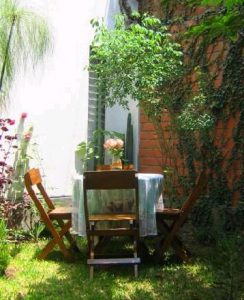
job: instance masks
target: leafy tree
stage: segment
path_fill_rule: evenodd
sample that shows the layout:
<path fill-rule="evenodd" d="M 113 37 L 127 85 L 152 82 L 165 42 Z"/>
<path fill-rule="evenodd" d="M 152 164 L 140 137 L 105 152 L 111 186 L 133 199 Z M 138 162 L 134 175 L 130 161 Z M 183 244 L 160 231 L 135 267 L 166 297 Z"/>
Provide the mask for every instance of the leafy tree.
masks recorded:
<path fill-rule="evenodd" d="M 38 60 L 42 58 L 50 46 L 50 35 L 46 21 L 40 16 L 22 7 L 14 0 L 1 0 L 0 7 L 0 63 L 1 67 L 0 80 L 0 106 L 3 106 L 9 93 L 9 89 L 16 73 L 20 66 L 26 67 L 30 61 L 34 66 Z"/>
<path fill-rule="evenodd" d="M 115 30 L 110 30 L 96 21 L 91 22 L 96 29 L 96 34 L 92 46 L 91 60 L 90 69 L 96 72 L 98 76 L 98 89 L 102 92 L 106 91 L 104 96 L 107 105 L 113 105 L 117 102 L 124 107 L 127 107 L 129 96 L 138 101 L 148 115 L 154 117 L 160 115 L 160 111 L 163 107 L 167 106 L 170 100 L 170 88 L 176 79 L 180 77 L 182 72 L 182 53 L 180 49 L 180 45 L 174 42 L 166 27 L 162 25 L 159 19 L 143 15 L 139 23 L 133 23 L 126 28 L 124 15 L 119 15 L 116 19 Z"/>
<path fill-rule="evenodd" d="M 162 24 L 160 20 L 155 17 L 144 15 L 134 14 L 134 18 L 135 22 L 127 26 L 125 18 L 122 14 L 116 17 L 115 29 L 111 30 L 107 29 L 105 25 L 93 20 L 92 23 L 96 30 L 92 48 L 90 70 L 95 71 L 98 77 L 98 92 L 103 95 L 106 105 L 111 106 L 117 103 L 126 108 L 128 105 L 128 95 L 137 101 L 140 106 L 155 125 L 158 130 L 158 136 L 162 144 L 162 137 L 160 123 L 163 108 L 169 108 L 172 104 L 171 98 L 173 85 L 181 76 L 183 72 L 182 53 L 179 44 L 173 41 L 172 36 Z"/>

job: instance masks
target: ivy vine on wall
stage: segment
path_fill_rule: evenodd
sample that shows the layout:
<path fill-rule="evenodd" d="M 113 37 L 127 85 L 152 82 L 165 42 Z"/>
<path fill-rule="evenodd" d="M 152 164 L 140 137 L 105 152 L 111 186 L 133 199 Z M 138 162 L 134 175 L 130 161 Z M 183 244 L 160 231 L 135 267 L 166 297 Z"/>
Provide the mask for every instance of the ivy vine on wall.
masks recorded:
<path fill-rule="evenodd" d="M 177 42 L 181 43 L 184 49 L 185 75 L 186 80 L 181 81 L 178 91 L 175 87 L 175 101 L 178 105 L 175 112 L 184 109 L 187 102 L 190 107 L 197 104 L 193 95 L 193 104 L 189 100 L 189 94 L 194 95 L 199 89 L 205 99 L 203 104 L 214 122 L 215 126 L 203 131 L 196 135 L 196 131 L 184 128 L 174 127 L 180 140 L 179 151 L 182 155 L 189 175 L 185 182 L 187 187 L 193 181 L 200 165 L 210 170 L 209 193 L 199 204 L 195 212 L 195 222 L 211 226 L 214 221 L 214 212 L 220 208 L 225 210 L 232 205 L 237 206 L 236 217 L 243 211 L 244 187 L 244 103 L 243 99 L 244 91 L 243 81 L 244 77 L 243 51 L 244 47 L 243 30 L 243 1 L 209 1 L 162 1 L 162 10 L 164 14 L 163 22 L 169 26 Z M 186 111 L 183 115 L 183 121 L 194 127 L 194 122 L 190 121 Z M 211 120 L 207 116 L 204 120 L 210 125 Z M 228 217 L 222 226 L 229 226 Z M 239 226 L 244 223 L 239 216 Z M 204 7 L 198 5 L 209 5 Z"/>
<path fill-rule="evenodd" d="M 146 15 L 130 14 L 130 22 L 126 22 L 124 17 L 118 17 L 114 30 L 107 30 L 104 26 L 93 21 L 96 31 L 93 47 L 93 59 L 99 64 L 91 64 L 90 68 L 98 73 L 101 93 L 106 91 L 104 98 L 108 106 L 118 103 L 126 108 L 127 102 L 127 96 L 131 95 L 139 104 L 155 127 L 163 157 L 169 158 L 162 164 L 162 171 L 166 173 L 167 191 L 171 197 L 178 196 L 180 192 L 187 195 L 200 169 L 207 169 L 211 172 L 208 188 L 208 195 L 199 204 L 195 212 L 195 221 L 202 224 L 211 224 L 214 211 L 220 207 L 227 208 L 231 206 L 231 201 L 236 198 L 243 199 L 244 189 L 243 155 L 244 151 L 243 126 L 244 117 L 243 100 L 243 33 L 239 23 L 225 22 L 227 15 L 235 14 L 231 20 L 241 20 L 238 16 L 243 14 L 243 8 L 239 1 L 232 5 L 226 0 L 222 6 L 198 7 L 204 1 L 188 1 L 162 1 L 162 9 L 164 16 L 162 20 Z M 223 30 L 215 30 L 218 22 L 223 27 L 230 26 L 229 34 L 223 34 Z M 166 126 L 164 121 L 170 116 L 170 122 Z M 231 129 L 231 133 L 225 134 L 227 129 Z M 222 21 L 214 16 L 224 17 Z M 238 205 L 242 210 L 242 201 Z"/>

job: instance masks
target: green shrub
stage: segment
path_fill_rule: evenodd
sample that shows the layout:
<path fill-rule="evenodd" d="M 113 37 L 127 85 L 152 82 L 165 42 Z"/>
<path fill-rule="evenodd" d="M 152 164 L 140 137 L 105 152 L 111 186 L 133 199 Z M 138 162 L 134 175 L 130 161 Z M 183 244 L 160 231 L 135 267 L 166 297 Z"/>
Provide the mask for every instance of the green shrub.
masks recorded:
<path fill-rule="evenodd" d="M 6 226 L 3 220 L 0 220 L 0 274 L 2 274 L 6 268 L 9 262 L 10 258 L 9 250 L 9 246 L 7 242 L 7 231 Z"/>

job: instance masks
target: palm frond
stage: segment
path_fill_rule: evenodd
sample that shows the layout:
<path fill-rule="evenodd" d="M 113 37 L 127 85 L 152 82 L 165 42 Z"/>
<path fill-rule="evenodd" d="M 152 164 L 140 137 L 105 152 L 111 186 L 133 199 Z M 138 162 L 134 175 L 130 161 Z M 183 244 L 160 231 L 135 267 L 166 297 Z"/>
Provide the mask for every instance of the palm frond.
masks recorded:
<path fill-rule="evenodd" d="M 8 98 L 9 90 L 16 74 L 21 67 L 25 68 L 30 64 L 34 67 L 44 56 L 47 51 L 51 49 L 51 40 L 48 26 L 46 20 L 41 16 L 21 6 L 17 1 L 11 0 L 2 0 L 0 4 L 0 71 L 2 75 L 2 86 L 0 86 L 0 109 Z"/>

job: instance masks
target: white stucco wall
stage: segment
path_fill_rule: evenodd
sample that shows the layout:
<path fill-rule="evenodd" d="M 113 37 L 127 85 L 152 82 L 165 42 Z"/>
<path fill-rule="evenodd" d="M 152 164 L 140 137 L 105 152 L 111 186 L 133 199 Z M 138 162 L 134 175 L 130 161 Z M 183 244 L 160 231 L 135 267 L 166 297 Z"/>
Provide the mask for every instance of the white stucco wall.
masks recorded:
<path fill-rule="evenodd" d="M 26 4 L 46 17 L 50 25 L 53 42 L 53 51 L 44 58 L 43 62 L 38 65 L 34 73 L 31 69 L 18 75 L 10 96 L 10 104 L 5 114 L 17 120 L 22 112 L 26 112 L 28 116 L 26 122 L 34 125 L 34 139 L 38 144 L 39 154 L 42 160 L 41 164 L 46 177 L 46 182 L 52 195 L 58 195 L 71 194 L 71 177 L 74 167 L 74 149 L 79 142 L 86 139 L 87 127 L 88 83 L 88 75 L 84 68 L 88 63 L 89 51 L 89 45 L 93 35 L 93 31 L 89 21 L 93 18 L 104 16 L 107 10 L 108 0 L 92 0 L 86 1 L 74 0 L 70 1 L 64 0 L 30 0 L 20 2 Z M 33 159 L 30 165 L 35 166 L 39 165 L 39 161 Z"/>
<path fill-rule="evenodd" d="M 87 134 L 88 98 L 88 73 L 83 68 L 88 65 L 89 55 L 89 46 L 93 36 L 93 30 L 90 24 L 91 18 L 104 18 L 110 28 L 113 24 L 112 16 L 119 11 L 118 0 L 91 0 L 87 1 L 75 0 L 70 1 L 64 0 L 22 0 L 21 3 L 46 17 L 50 26 L 53 43 L 53 49 L 35 69 L 35 71 L 29 69 L 25 73 L 19 72 L 10 95 L 10 103 L 4 114 L 9 117 L 18 120 L 22 111 L 27 113 L 26 125 L 34 125 L 34 135 L 32 141 L 37 143 L 37 148 L 40 159 L 31 159 L 31 166 L 41 168 L 46 179 L 46 185 L 50 194 L 54 196 L 70 195 L 72 190 L 72 175 L 74 171 L 74 151 L 79 141 L 86 140 Z M 122 109 L 115 107 L 107 111 L 106 125 L 108 129 L 125 132 L 127 112 L 120 113 L 120 121 L 115 117 L 115 112 Z M 132 3 L 136 9 L 136 0 L 132 0 Z M 137 120 L 133 116 L 133 123 L 138 124 Z M 134 128 L 136 137 L 138 128 Z M 135 113 L 137 117 L 137 112 L 133 103 Z"/>

